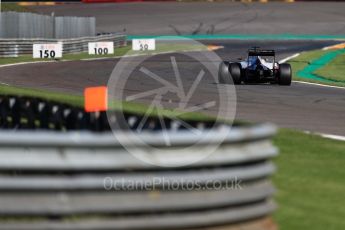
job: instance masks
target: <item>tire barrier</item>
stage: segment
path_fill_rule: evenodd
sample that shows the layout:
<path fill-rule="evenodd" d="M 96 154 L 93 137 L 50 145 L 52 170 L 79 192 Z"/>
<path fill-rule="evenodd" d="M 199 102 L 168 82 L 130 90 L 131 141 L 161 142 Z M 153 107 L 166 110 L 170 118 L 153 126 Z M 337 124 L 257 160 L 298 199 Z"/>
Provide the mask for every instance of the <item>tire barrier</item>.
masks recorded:
<path fill-rule="evenodd" d="M 88 51 L 88 42 L 110 41 L 114 41 L 114 48 L 122 47 L 127 45 L 126 36 L 121 34 L 110 34 L 108 35 L 103 35 L 91 37 L 87 37 L 70 39 L 0 39 L 0 57 L 16 57 L 20 55 L 28 55 L 32 54 L 33 50 L 33 44 L 52 43 L 63 43 L 63 54 L 75 53 L 86 52 Z"/>
<path fill-rule="evenodd" d="M 111 131 L 106 112 L 92 113 L 85 112 L 84 109 L 53 101 L 50 101 L 38 98 L 13 96 L 9 95 L 0 95 L 0 129 L 25 130 L 45 130 L 64 131 L 87 130 L 97 132 Z M 118 117 L 117 121 L 126 124 L 124 125 L 119 125 L 124 128 L 136 129 L 140 121 L 140 116 L 133 114 L 126 113 L 122 116 L 114 113 Z M 161 130 L 162 128 L 158 119 L 153 118 L 149 118 L 147 123 L 142 127 L 147 130 Z M 178 130 L 187 128 L 184 126 L 169 119 L 164 119 L 165 126 L 169 129 L 173 127 Z M 200 128 L 201 126 L 205 128 L 213 126 L 214 124 L 210 122 L 204 122 L 190 121 L 190 125 Z"/>
<path fill-rule="evenodd" d="M 67 126 L 66 110 L 74 110 L 77 114 L 83 111 L 59 103 L 23 97 L 2 96 L 0 105 L 2 122 L 4 113 L 12 123 L 7 128 L 25 129 L 14 132 L 6 130 L 0 131 L 0 229 L 74 229 L 117 229 L 121 230 L 160 229 L 215 229 L 273 230 L 277 228 L 269 216 L 276 209 L 272 197 L 275 191 L 269 179 L 276 169 L 270 159 L 277 155 L 277 150 L 272 144 L 270 139 L 277 132 L 274 126 L 267 124 L 229 127 L 225 124 L 217 124 L 214 129 L 210 129 L 212 122 L 189 122 L 191 126 L 197 128 L 204 123 L 202 132 L 213 132 L 216 137 L 220 128 L 230 130 L 222 143 L 210 139 L 207 144 L 219 146 L 211 155 L 189 166 L 173 167 L 166 168 L 145 163 L 131 155 L 112 134 L 103 127 L 103 132 L 76 131 L 54 132 L 38 127 L 36 131 L 28 130 L 29 124 L 50 124 L 39 120 L 45 118 L 58 126 Z M 166 158 L 166 152 L 160 150 L 180 151 L 175 147 L 188 147 L 182 152 L 190 158 L 200 159 L 204 145 L 190 145 L 196 142 L 195 137 L 189 131 L 180 129 L 174 130 L 169 129 L 166 133 L 171 141 L 171 145 L 166 147 L 160 126 L 144 127 L 140 135 L 144 143 L 151 144 L 158 148 L 155 152 L 136 138 L 128 140 L 129 147 L 139 147 L 143 151 L 154 156 L 157 160 Z M 88 125 L 95 125 L 90 119 L 81 122 L 86 130 Z M 139 115 L 125 114 L 126 123 Z M 79 122 L 71 118 L 73 124 Z M 25 120 L 26 127 L 20 123 Z M 16 112 L 21 116 L 13 117 Z M 174 121 L 166 120 L 167 124 Z M 159 119 L 151 118 L 153 122 Z M 131 128 L 135 128 L 132 122 Z"/>
<path fill-rule="evenodd" d="M 12 129 L 16 130 L 21 129 L 27 129 L 29 130 L 38 129 L 62 131 L 67 130 L 80 130 L 89 129 L 95 131 L 100 131 L 109 130 L 108 126 L 100 124 L 106 121 L 106 114 L 102 113 L 99 117 L 92 114 L 85 113 L 83 109 L 79 108 L 75 108 L 65 104 L 29 97 L 5 96 L 0 96 L 0 129 Z"/>

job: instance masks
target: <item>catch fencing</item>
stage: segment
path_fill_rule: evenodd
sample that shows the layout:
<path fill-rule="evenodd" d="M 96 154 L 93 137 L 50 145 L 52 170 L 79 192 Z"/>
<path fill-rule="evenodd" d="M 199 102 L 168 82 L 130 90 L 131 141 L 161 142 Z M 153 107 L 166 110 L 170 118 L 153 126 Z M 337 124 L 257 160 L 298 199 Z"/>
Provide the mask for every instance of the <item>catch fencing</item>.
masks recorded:
<path fill-rule="evenodd" d="M 2 12 L 0 15 L 0 38 L 38 38 L 53 39 L 51 38 L 59 39 L 76 38 L 80 37 L 95 36 L 96 34 L 96 19 L 93 17 L 69 17 L 71 16 L 58 17 L 29 13 L 7 12 Z"/>
<path fill-rule="evenodd" d="M 33 44 L 58 43 L 63 43 L 63 54 L 73 53 L 88 52 L 88 42 L 110 41 L 114 41 L 114 48 L 126 46 L 126 36 L 121 34 L 110 34 L 108 35 L 103 35 L 97 36 L 76 38 L 66 39 L 0 39 L 0 57 L 16 57 L 20 55 L 31 55 L 33 51 Z"/>

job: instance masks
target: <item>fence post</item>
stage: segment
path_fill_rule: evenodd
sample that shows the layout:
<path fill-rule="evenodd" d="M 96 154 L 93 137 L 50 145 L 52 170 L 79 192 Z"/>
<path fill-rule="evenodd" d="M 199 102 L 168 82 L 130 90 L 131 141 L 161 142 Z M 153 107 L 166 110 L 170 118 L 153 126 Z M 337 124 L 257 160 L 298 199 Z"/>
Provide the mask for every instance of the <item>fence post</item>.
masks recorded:
<path fill-rule="evenodd" d="M 55 19 L 55 13 L 53 12 L 51 13 L 52 21 L 52 26 L 53 38 L 56 38 L 56 33 L 55 29 L 56 27 L 55 22 L 56 24 Z"/>

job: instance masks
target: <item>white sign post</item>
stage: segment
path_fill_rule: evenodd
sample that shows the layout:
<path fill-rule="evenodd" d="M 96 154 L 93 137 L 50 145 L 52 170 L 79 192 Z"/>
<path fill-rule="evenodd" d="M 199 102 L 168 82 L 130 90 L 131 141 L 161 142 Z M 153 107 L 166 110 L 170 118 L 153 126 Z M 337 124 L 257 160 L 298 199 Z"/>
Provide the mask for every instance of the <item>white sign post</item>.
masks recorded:
<path fill-rule="evenodd" d="M 101 55 L 114 54 L 114 43 L 112 42 L 92 42 L 88 43 L 88 51 L 89 55 Z"/>
<path fill-rule="evenodd" d="M 49 59 L 50 58 L 62 58 L 62 44 L 60 43 L 53 43 L 49 44 L 33 44 L 33 58 Z"/>
<path fill-rule="evenodd" d="M 156 43 L 155 39 L 133 39 L 132 42 L 132 50 L 136 51 L 140 51 L 155 50 L 156 48 Z"/>

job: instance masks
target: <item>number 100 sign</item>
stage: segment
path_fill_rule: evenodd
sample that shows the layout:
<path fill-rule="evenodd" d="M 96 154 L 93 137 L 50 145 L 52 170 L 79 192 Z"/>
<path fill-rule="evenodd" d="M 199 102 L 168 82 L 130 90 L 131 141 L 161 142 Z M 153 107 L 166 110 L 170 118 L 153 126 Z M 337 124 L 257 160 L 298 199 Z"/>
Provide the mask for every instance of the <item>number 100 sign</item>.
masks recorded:
<path fill-rule="evenodd" d="M 114 43 L 112 42 L 92 42 L 88 43 L 88 51 L 89 55 L 101 55 L 114 54 Z"/>
<path fill-rule="evenodd" d="M 33 58 L 40 58 L 44 59 L 53 58 L 62 58 L 62 44 L 60 43 L 52 43 L 50 44 L 33 44 Z"/>

